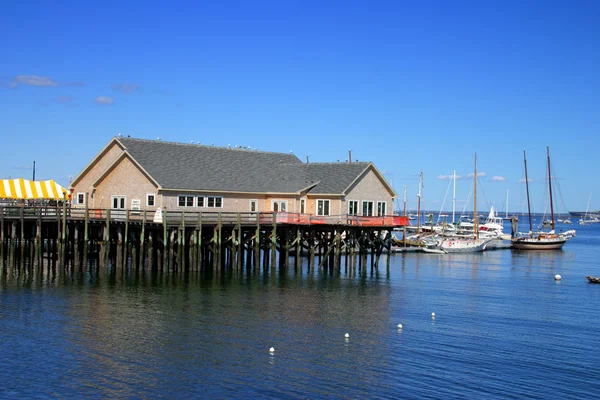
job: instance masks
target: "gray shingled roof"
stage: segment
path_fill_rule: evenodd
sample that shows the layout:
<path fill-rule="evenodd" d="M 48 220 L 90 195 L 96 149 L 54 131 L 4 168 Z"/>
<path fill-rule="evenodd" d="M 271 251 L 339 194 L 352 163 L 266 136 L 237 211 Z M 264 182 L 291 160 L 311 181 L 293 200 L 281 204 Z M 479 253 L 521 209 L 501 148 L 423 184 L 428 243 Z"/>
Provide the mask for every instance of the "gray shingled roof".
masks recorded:
<path fill-rule="evenodd" d="M 119 137 L 118 139 L 135 160 L 165 189 L 202 190 L 248 192 L 296 193 L 318 182 L 311 192 L 322 194 L 340 194 L 371 164 L 366 162 L 354 163 L 304 163 L 293 154 L 269 152 L 231 148 Z"/>
<path fill-rule="evenodd" d="M 311 191 L 320 194 L 340 194 L 371 164 L 368 162 L 354 162 L 350 163 L 342 162 L 336 163 L 314 163 L 304 164 L 305 175 L 307 180 L 319 181 L 319 184 Z"/>

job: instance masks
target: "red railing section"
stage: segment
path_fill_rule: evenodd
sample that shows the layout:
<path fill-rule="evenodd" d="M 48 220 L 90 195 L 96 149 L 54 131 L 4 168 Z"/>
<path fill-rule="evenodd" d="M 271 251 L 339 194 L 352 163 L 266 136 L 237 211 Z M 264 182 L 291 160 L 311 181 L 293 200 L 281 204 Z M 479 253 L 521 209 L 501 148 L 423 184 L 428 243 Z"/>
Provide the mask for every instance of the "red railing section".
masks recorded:
<path fill-rule="evenodd" d="M 258 222 L 262 225 L 280 224 L 299 225 L 333 225 L 375 227 L 397 227 L 408 226 L 409 222 L 407 217 L 395 215 L 375 216 L 339 215 L 317 216 L 319 215 L 284 212 L 261 212 L 257 213 L 245 212 L 200 212 L 173 210 L 111 210 L 89 208 L 87 212 L 87 218 L 91 221 L 105 221 L 110 213 L 110 221 L 121 222 L 127 220 L 133 222 L 161 223 L 165 222 L 169 225 L 178 225 L 182 223 L 186 225 L 209 224 L 215 224 L 220 222 L 227 225 L 241 224 L 246 225 L 254 225 Z M 71 220 L 82 220 L 86 219 L 86 209 L 77 207 L 43 206 L 0 206 L 0 212 L 5 219 L 32 219 L 55 220 L 63 218 L 63 213 L 66 213 L 65 217 Z"/>

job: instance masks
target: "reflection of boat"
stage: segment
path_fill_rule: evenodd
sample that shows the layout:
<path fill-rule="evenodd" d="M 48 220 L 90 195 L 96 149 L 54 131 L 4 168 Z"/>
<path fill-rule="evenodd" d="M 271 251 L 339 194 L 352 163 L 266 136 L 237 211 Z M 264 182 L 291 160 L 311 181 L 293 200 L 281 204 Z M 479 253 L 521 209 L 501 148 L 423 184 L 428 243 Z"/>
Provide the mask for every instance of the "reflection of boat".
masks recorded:
<path fill-rule="evenodd" d="M 547 146 L 548 189 L 549 188 L 551 232 L 541 232 L 534 234 L 532 228 L 529 192 L 527 172 L 527 167 L 525 151 L 524 152 L 525 180 L 526 186 L 529 221 L 529 233 L 525 235 L 521 235 L 513 239 L 512 242 L 513 248 L 518 250 L 557 249 L 561 249 L 562 247 L 571 236 L 558 235 L 554 233 L 554 216 L 552 198 L 551 174 L 549 148 Z"/>
<path fill-rule="evenodd" d="M 586 276 L 586 279 L 591 283 L 600 283 L 600 277 L 588 276 Z"/>
<path fill-rule="evenodd" d="M 420 250 L 425 253 L 436 254 L 447 254 L 448 252 L 442 249 L 433 247 L 432 248 L 426 247 L 424 247 Z"/>

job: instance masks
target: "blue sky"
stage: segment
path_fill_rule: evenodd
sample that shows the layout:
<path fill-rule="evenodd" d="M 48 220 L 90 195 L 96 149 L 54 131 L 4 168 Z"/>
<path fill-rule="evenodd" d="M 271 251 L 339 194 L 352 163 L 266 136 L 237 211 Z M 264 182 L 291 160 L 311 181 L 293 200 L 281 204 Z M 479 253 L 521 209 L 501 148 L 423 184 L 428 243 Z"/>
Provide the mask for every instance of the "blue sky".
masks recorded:
<path fill-rule="evenodd" d="M 457 182 L 457 209 L 462 210 L 472 191 L 473 158 L 478 153 L 478 210 L 505 209 L 507 192 L 510 211 L 524 211 L 523 150 L 527 153 L 533 211 L 545 211 L 545 146 L 550 146 L 553 168 L 559 192 L 555 204 L 556 211 L 585 210 L 592 193 L 591 208 L 600 209 L 598 132 L 600 125 L 600 3 L 579 1 L 452 2 L 442 1 L 343 1 L 95 2 L 11 2 L 2 5 L 0 83 L 0 127 L 3 155 L 0 161 L 0 177 L 31 177 L 31 165 L 35 159 L 38 179 L 54 179 L 66 186 L 107 142 L 119 132 L 135 137 L 226 146 L 243 145 L 268 151 L 293 152 L 302 160 L 344 162 L 351 148 L 354 160 L 373 161 L 397 190 L 400 204 L 406 184 L 409 208 L 415 208 L 419 173 L 424 172 L 423 208 L 440 210 L 454 169 L 460 178 Z M 443 209 L 451 210 L 452 191 L 450 187 Z"/>

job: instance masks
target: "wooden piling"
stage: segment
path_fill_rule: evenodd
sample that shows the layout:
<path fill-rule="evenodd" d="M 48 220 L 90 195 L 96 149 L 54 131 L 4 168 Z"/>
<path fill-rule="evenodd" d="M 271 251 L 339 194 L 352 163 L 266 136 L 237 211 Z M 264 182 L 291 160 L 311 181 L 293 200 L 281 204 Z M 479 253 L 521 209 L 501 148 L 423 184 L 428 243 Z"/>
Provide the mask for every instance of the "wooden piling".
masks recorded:
<path fill-rule="evenodd" d="M 62 209 L 62 216 L 61 239 L 61 251 L 59 256 L 60 258 L 60 265 L 61 269 L 65 269 L 66 253 L 66 247 L 67 225 L 67 212 L 66 201 L 64 199 Z"/>
<path fill-rule="evenodd" d="M 110 230 L 111 214 L 111 210 L 107 208 L 106 217 L 106 222 L 104 234 L 103 245 L 103 259 L 105 264 L 108 264 L 109 260 L 110 246 L 111 248 L 110 237 Z"/>
<path fill-rule="evenodd" d="M 15 263 L 15 257 L 17 241 L 16 226 L 16 221 L 11 222 L 11 239 L 9 257 L 9 265 L 11 268 L 14 267 Z"/>
<path fill-rule="evenodd" d="M 43 264 L 43 260 L 42 237 L 42 213 L 40 209 L 37 216 L 36 227 L 36 236 L 35 240 L 36 246 L 36 263 L 39 268 L 41 268 Z"/>
<path fill-rule="evenodd" d="M 118 268 L 122 268 L 123 266 L 123 240 L 122 229 L 120 225 L 118 228 L 117 226 L 117 234 L 116 255 L 116 267 Z"/>
<path fill-rule="evenodd" d="M 163 229 L 163 256 L 162 267 L 165 271 L 168 267 L 167 260 L 168 237 L 167 222 L 167 212 L 166 208 L 162 211 Z"/>
<path fill-rule="evenodd" d="M 273 212 L 272 232 L 271 233 L 271 265 L 274 269 L 275 266 L 276 260 L 277 253 L 276 255 L 277 247 L 277 213 Z"/>
<path fill-rule="evenodd" d="M 182 211 L 181 226 L 180 242 L 181 250 L 178 249 L 178 253 L 180 258 L 179 263 L 181 267 L 180 271 L 185 271 L 186 267 L 186 258 L 185 251 L 186 241 L 185 218 L 185 211 Z"/>
<path fill-rule="evenodd" d="M 79 252 L 79 226 L 75 224 L 73 236 L 74 234 L 73 243 L 73 248 L 74 266 L 78 269 L 80 265 Z"/>
<path fill-rule="evenodd" d="M 139 241 L 139 259 L 136 264 L 135 262 L 136 268 L 138 268 L 138 263 L 142 265 L 141 266 L 142 270 L 144 267 L 144 259 L 145 237 L 146 223 L 147 215 L 147 211 L 145 210 L 143 211 L 142 222 L 141 231 Z M 136 251 L 134 248 L 134 252 Z"/>
<path fill-rule="evenodd" d="M 197 247 L 198 257 L 198 270 L 201 270 L 203 265 L 202 248 L 202 233 L 203 229 L 202 224 L 202 214 L 200 211 L 198 218 L 198 227 L 197 225 L 198 235 Z"/>
<path fill-rule="evenodd" d="M 167 272 L 170 268 L 172 270 L 171 271 L 175 272 L 176 268 L 176 266 L 174 260 L 174 251 L 175 239 L 176 231 L 177 230 L 173 229 L 170 234 L 169 247 L 169 258 L 168 262 L 165 266 Z"/>
<path fill-rule="evenodd" d="M 84 226 L 84 231 L 83 236 L 84 234 L 83 253 L 83 263 L 86 267 L 87 265 L 88 252 L 89 230 L 89 213 L 88 198 L 88 194 L 86 191 L 85 196 L 85 203 Z"/>
<path fill-rule="evenodd" d="M 255 272 L 258 272 L 260 268 L 260 216 L 257 212 L 256 217 L 256 226 L 255 230 L 254 249 L 254 258 Z"/>
<path fill-rule="evenodd" d="M 20 258 L 19 262 L 21 270 L 25 269 L 24 268 L 25 256 L 25 235 L 24 214 L 24 207 L 21 207 L 20 212 L 20 241 L 19 245 L 20 249 Z"/>
<path fill-rule="evenodd" d="M 217 269 L 220 270 L 222 266 L 222 227 L 223 229 L 222 222 L 222 216 L 221 212 L 218 212 L 217 233 L 217 247 L 216 245 L 217 251 L 215 257 L 217 260 Z"/>
<path fill-rule="evenodd" d="M 0 207 L 0 267 L 4 268 L 6 264 L 5 263 L 5 254 L 4 250 L 5 242 L 5 224 L 4 215 L 5 211 L 4 207 Z"/>
<path fill-rule="evenodd" d="M 238 248 L 237 251 L 238 255 L 237 262 L 237 270 L 241 270 L 243 263 L 243 259 L 244 255 L 243 250 L 243 234 L 241 222 L 241 215 L 242 214 L 238 213 L 237 218 L 238 243 L 237 244 Z"/>
<path fill-rule="evenodd" d="M 152 231 L 149 231 L 148 236 L 147 257 L 146 256 L 147 264 L 147 271 L 149 272 L 154 270 L 154 266 L 153 247 L 153 235 Z"/>
<path fill-rule="evenodd" d="M 130 211 L 126 209 L 126 215 L 124 232 L 123 243 L 123 250 L 124 254 L 123 255 L 122 266 L 125 267 L 129 258 L 129 245 L 128 247 L 129 242 L 128 237 L 129 239 L 129 225 Z"/>

